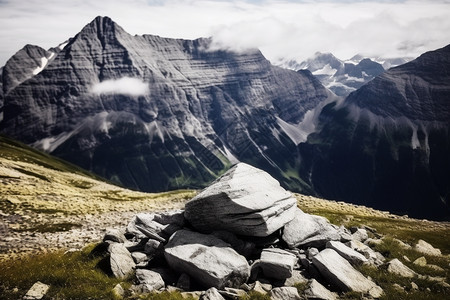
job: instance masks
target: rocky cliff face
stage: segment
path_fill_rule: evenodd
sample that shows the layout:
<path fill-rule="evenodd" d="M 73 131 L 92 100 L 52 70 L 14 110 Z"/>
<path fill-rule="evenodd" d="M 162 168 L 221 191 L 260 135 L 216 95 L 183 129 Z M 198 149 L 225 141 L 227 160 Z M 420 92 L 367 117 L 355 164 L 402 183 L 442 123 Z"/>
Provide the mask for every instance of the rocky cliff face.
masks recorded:
<path fill-rule="evenodd" d="M 296 145 L 306 137 L 307 130 L 300 126 L 306 113 L 333 96 L 310 74 L 302 72 L 298 73 L 272 66 L 258 50 L 241 53 L 208 50 L 210 39 L 178 40 L 149 35 L 131 36 L 109 18 L 98 17 L 71 40 L 40 73 L 8 90 L 4 100 L 4 117 L 1 127 L 4 133 L 70 161 L 125 186 L 146 191 L 155 191 L 183 187 L 199 187 L 210 181 L 236 161 L 245 161 L 268 171 L 289 187 L 298 190 L 303 185 L 294 171 L 300 159 L 296 153 Z"/>
<path fill-rule="evenodd" d="M 314 191 L 327 198 L 340 199 L 418 217 L 437 219 L 449 219 L 450 176 L 448 172 L 450 165 L 450 133 L 449 129 L 450 111 L 450 46 L 426 53 L 410 63 L 391 69 L 348 96 L 342 105 L 331 104 L 322 111 L 319 128 L 317 132 L 308 137 L 308 142 L 299 146 L 304 162 L 301 173 L 302 178 L 309 178 L 308 182 Z"/>

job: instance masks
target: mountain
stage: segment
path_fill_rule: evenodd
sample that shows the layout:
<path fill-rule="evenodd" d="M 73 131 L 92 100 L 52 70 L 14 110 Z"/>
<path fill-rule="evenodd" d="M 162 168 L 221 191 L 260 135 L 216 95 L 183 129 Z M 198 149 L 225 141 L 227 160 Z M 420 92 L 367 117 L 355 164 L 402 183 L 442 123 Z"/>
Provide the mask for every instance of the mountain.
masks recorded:
<path fill-rule="evenodd" d="M 0 127 L 3 133 L 69 161 L 123 186 L 144 191 L 157 191 L 186 187 L 202 187 L 239 160 L 266 170 L 292 190 L 302 190 L 303 184 L 296 172 L 300 162 L 296 147 L 314 128 L 314 121 L 320 108 L 335 97 L 308 71 L 296 72 L 272 66 L 257 49 L 241 53 L 209 49 L 210 39 L 185 40 L 164 38 L 152 35 L 132 36 L 107 17 L 97 17 L 74 37 L 47 63 L 42 71 L 23 81 L 17 80 L 15 87 L 6 84 L 5 69 L 3 73 L 4 115 Z M 47 53 L 39 52 L 31 60 L 36 64 L 19 68 L 31 70 Z"/>
<path fill-rule="evenodd" d="M 314 56 L 300 63 L 294 60 L 290 60 L 277 64 L 283 67 L 297 71 L 305 69 L 308 70 L 321 81 L 321 83 L 334 92 L 336 95 L 344 97 L 346 96 L 385 71 L 384 65 L 387 68 L 392 66 L 396 63 L 401 64 L 406 62 L 406 59 L 380 59 L 380 62 L 358 55 L 354 56 L 350 60 L 344 61 L 337 58 L 332 53 L 323 53 L 317 52 Z"/>
<path fill-rule="evenodd" d="M 316 193 L 326 198 L 339 199 L 417 217 L 445 220 L 450 220 L 449 202 L 450 198 L 450 102 L 450 45 L 441 49 L 425 53 L 415 60 L 400 66 L 392 68 L 349 95 L 343 103 L 326 105 L 319 117 L 318 131 L 308 136 L 308 142 L 298 145 L 303 161 L 300 174 Z"/>

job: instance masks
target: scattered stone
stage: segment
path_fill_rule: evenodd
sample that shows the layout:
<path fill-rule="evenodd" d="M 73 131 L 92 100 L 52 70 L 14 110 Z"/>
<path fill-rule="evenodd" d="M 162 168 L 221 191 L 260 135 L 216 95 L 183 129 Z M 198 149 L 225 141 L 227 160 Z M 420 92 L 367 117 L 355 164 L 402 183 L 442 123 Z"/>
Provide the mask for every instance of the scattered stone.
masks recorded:
<path fill-rule="evenodd" d="M 402 248 L 406 250 L 412 249 L 412 246 L 398 239 L 394 238 L 393 240 L 397 242 L 401 248 Z"/>
<path fill-rule="evenodd" d="M 385 259 L 381 254 L 375 251 L 368 246 L 358 241 L 353 240 L 345 244 L 346 245 L 352 249 L 362 254 L 367 258 L 369 263 L 376 266 L 380 266 L 384 263 Z"/>
<path fill-rule="evenodd" d="M 287 278 L 284 284 L 286 286 L 291 287 L 299 283 L 304 283 L 308 281 L 304 275 L 303 275 L 302 271 L 298 270 L 293 270 L 292 275 L 290 278 Z"/>
<path fill-rule="evenodd" d="M 308 299 L 312 299 L 331 300 L 336 300 L 337 298 L 337 294 L 330 291 L 321 284 L 320 284 L 317 280 L 313 279 L 310 282 L 309 287 L 305 292 L 304 296 Z"/>
<path fill-rule="evenodd" d="M 432 264 L 427 264 L 426 267 L 432 269 L 436 271 L 443 272 L 446 270 L 444 269 L 439 266 Z"/>
<path fill-rule="evenodd" d="M 326 243 L 326 248 L 329 248 L 334 250 L 340 255 L 346 259 L 352 264 L 354 265 L 358 265 L 369 262 L 365 256 L 342 243 L 337 241 L 330 241 Z"/>
<path fill-rule="evenodd" d="M 257 264 L 256 262 L 257 267 L 261 268 L 265 277 L 283 280 L 292 276 L 292 272 L 295 265 L 297 261 L 297 257 L 293 254 L 284 250 L 276 248 L 267 248 L 262 251 L 260 259 Z"/>
<path fill-rule="evenodd" d="M 323 217 L 307 214 L 297 208 L 295 211 L 294 219 L 285 225 L 284 228 L 282 238 L 290 248 L 295 248 L 301 246 L 310 246 L 319 248 L 323 248 L 328 241 L 333 240 L 340 240 L 341 238 L 337 229 L 330 224 L 328 220 Z"/>
<path fill-rule="evenodd" d="M 393 286 L 397 291 L 404 292 L 405 290 L 402 286 L 396 283 L 394 283 Z"/>
<path fill-rule="evenodd" d="M 238 300 L 247 295 L 246 291 L 241 289 L 225 287 L 224 290 L 219 290 L 219 293 L 226 298 L 229 298 Z"/>
<path fill-rule="evenodd" d="M 139 283 L 139 285 L 135 286 L 135 290 L 140 292 L 143 293 L 147 293 L 164 288 L 165 284 L 160 274 L 151 270 L 143 269 L 137 269 L 136 272 L 136 276 L 137 280 Z"/>
<path fill-rule="evenodd" d="M 368 235 L 366 230 L 365 229 L 357 228 L 352 234 L 353 239 L 359 241 L 359 242 L 363 242 L 367 240 L 368 239 Z"/>
<path fill-rule="evenodd" d="M 176 287 L 180 289 L 185 291 L 189 291 L 190 290 L 191 282 L 189 275 L 186 274 L 186 273 L 182 273 L 177 282 Z"/>
<path fill-rule="evenodd" d="M 438 256 L 442 255 L 440 249 L 435 248 L 431 245 L 423 240 L 419 240 L 415 246 L 414 245 L 414 250 L 415 250 L 422 253 L 434 256 Z"/>
<path fill-rule="evenodd" d="M 265 294 L 271 290 L 272 288 L 273 287 L 269 284 L 263 284 L 259 281 L 256 281 L 254 286 L 252 290 L 259 293 L 264 294 Z"/>
<path fill-rule="evenodd" d="M 213 287 L 209 289 L 201 296 L 200 295 L 200 300 L 225 300 L 225 299 L 219 292 L 215 287 Z"/>
<path fill-rule="evenodd" d="M 312 258 L 313 257 L 319 253 L 319 250 L 316 248 L 312 247 L 308 249 L 306 253 L 307 255 L 307 257 L 310 261 Z"/>
<path fill-rule="evenodd" d="M 125 291 L 119 282 L 111 291 L 114 299 L 122 299 L 124 297 Z"/>
<path fill-rule="evenodd" d="M 181 230 L 173 234 L 165 248 L 164 252 L 167 262 L 171 268 L 180 272 L 185 272 L 202 285 L 206 287 L 215 287 L 219 289 L 226 287 L 237 287 L 246 282 L 250 274 L 250 268 L 245 257 L 240 255 L 225 242 L 211 235 L 207 235 L 186 230 Z"/>
<path fill-rule="evenodd" d="M 421 266 L 425 266 L 427 265 L 427 261 L 425 257 L 423 256 L 420 257 L 415 260 L 414 260 L 413 264 Z"/>
<path fill-rule="evenodd" d="M 376 298 L 381 296 L 382 290 L 372 281 L 363 276 L 360 272 L 353 268 L 348 261 L 341 256 L 334 250 L 330 248 L 323 250 L 313 258 L 312 262 L 318 269 L 321 275 L 331 284 L 343 291 L 353 291 L 365 293 L 373 293 L 372 296 Z"/>
<path fill-rule="evenodd" d="M 117 278 L 121 278 L 122 279 L 126 277 L 132 273 L 135 267 L 135 263 L 130 253 L 124 245 L 120 243 L 114 243 L 109 246 L 108 251 L 110 254 L 110 258 L 109 258 L 111 270 L 113 275 Z"/>
<path fill-rule="evenodd" d="M 412 270 L 408 267 L 404 265 L 401 261 L 397 259 L 394 259 L 387 263 L 388 267 L 387 268 L 388 272 L 399 275 L 403 277 L 406 277 L 411 278 L 417 275 L 417 273 Z"/>
<path fill-rule="evenodd" d="M 411 262 L 411 260 L 405 255 L 403 255 L 403 259 L 407 262 Z"/>
<path fill-rule="evenodd" d="M 411 282 L 411 289 L 414 290 L 419 290 L 419 288 L 417 284 L 413 282 Z"/>
<path fill-rule="evenodd" d="M 139 264 L 144 264 L 148 263 L 149 259 L 149 258 L 146 253 L 140 252 L 136 251 L 138 252 L 132 252 L 131 255 L 133 259 L 137 266 Z"/>
<path fill-rule="evenodd" d="M 207 233 L 217 230 L 224 230 L 242 235 L 263 237 L 271 234 L 293 219 L 297 202 L 290 192 L 281 187 L 278 181 L 265 172 L 244 163 L 238 163 L 212 184 L 191 200 L 185 206 L 185 217 L 195 229 Z"/>
<path fill-rule="evenodd" d="M 127 241 L 123 232 L 117 229 L 107 229 L 105 234 L 103 238 L 103 241 L 110 241 L 118 243 L 124 243 Z"/>
<path fill-rule="evenodd" d="M 279 287 L 271 290 L 269 294 L 272 300 L 288 300 L 286 299 L 293 300 L 301 300 L 301 298 L 296 287 Z"/>
<path fill-rule="evenodd" d="M 34 283 L 33 285 L 27 292 L 23 298 L 25 300 L 38 300 L 43 298 L 49 290 L 50 286 L 38 281 L 39 282 Z"/>

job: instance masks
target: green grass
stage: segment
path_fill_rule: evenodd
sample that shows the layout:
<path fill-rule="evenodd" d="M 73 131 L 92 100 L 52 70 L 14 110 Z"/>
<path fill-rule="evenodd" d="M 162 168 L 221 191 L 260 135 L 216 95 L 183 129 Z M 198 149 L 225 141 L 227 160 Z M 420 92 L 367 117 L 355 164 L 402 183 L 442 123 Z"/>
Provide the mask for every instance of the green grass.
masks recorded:
<path fill-rule="evenodd" d="M 4 300 L 13 299 L 21 299 L 28 289 L 38 280 L 51 286 L 46 297 L 50 299 L 112 299 L 111 291 L 115 285 L 122 281 L 117 279 L 108 277 L 100 270 L 96 268 L 96 265 L 101 258 L 92 259 L 87 256 L 93 247 L 91 246 L 80 252 L 70 253 L 65 254 L 61 251 L 37 255 L 10 261 L 0 262 L 0 294 Z"/>

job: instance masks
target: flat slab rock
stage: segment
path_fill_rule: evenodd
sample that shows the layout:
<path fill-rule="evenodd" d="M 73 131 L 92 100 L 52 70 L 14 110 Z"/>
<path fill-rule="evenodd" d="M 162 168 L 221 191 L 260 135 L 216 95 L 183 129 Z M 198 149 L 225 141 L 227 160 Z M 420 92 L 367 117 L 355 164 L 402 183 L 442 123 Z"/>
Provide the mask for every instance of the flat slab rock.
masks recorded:
<path fill-rule="evenodd" d="M 25 300 L 38 300 L 43 298 L 47 292 L 49 290 L 50 286 L 45 284 L 38 281 L 28 290 L 26 294 L 23 298 Z"/>
<path fill-rule="evenodd" d="M 114 276 L 118 278 L 124 278 L 131 274 L 136 266 L 131 254 L 123 244 L 119 243 L 114 243 L 109 246 L 108 251 L 110 255 L 110 264 L 111 270 Z"/>
<path fill-rule="evenodd" d="M 226 230 L 241 235 L 262 237 L 267 236 L 279 229 L 293 219 L 297 201 L 290 193 L 280 186 L 279 182 L 265 172 L 244 163 L 238 163 L 208 187 L 186 204 L 185 209 L 185 218 L 199 231 L 209 233 L 216 230 Z"/>
<path fill-rule="evenodd" d="M 322 276 L 331 284 L 343 291 L 354 291 L 364 293 L 369 293 L 372 297 L 377 298 L 381 296 L 383 292 L 381 288 L 358 271 L 352 267 L 348 261 L 338 254 L 335 250 L 327 248 L 312 258 L 313 265 L 317 268 Z"/>
<path fill-rule="evenodd" d="M 257 267 L 261 268 L 266 278 L 285 279 L 292 277 L 293 268 L 297 261 L 297 257 L 293 254 L 284 250 L 276 248 L 267 248 L 262 251 L 260 259 L 257 263 Z"/>
<path fill-rule="evenodd" d="M 179 272 L 183 272 L 189 275 L 196 281 L 205 287 L 215 287 L 219 289 L 226 287 L 237 287 L 246 282 L 250 274 L 250 267 L 245 257 L 239 254 L 227 243 L 212 235 L 208 235 L 186 230 L 180 230 L 173 234 L 165 248 L 164 253 L 166 260 L 171 268 Z"/>

